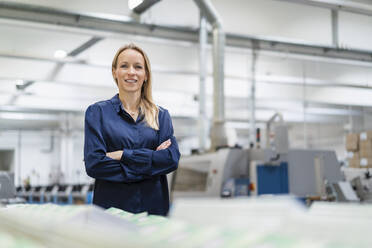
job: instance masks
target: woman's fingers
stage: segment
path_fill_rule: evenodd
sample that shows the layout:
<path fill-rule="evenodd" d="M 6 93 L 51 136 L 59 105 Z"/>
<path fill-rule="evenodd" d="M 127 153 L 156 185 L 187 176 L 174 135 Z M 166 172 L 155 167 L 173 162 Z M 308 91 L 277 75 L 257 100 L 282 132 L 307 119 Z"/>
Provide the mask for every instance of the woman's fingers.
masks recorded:
<path fill-rule="evenodd" d="M 159 150 L 165 149 L 165 146 L 163 142 L 162 144 L 158 146 L 156 150 L 158 151 Z"/>
<path fill-rule="evenodd" d="M 112 159 L 116 160 L 120 160 L 122 155 L 123 151 L 119 150 L 118 151 L 110 152 L 106 153 L 106 156 Z"/>
<path fill-rule="evenodd" d="M 164 145 L 166 141 L 162 143 L 157 147 L 156 151 L 157 149 L 157 151 L 160 150 L 164 149 Z"/>
<path fill-rule="evenodd" d="M 170 139 L 169 139 L 165 141 L 157 147 L 156 151 L 161 150 L 168 148 L 171 144 L 171 143 Z"/>

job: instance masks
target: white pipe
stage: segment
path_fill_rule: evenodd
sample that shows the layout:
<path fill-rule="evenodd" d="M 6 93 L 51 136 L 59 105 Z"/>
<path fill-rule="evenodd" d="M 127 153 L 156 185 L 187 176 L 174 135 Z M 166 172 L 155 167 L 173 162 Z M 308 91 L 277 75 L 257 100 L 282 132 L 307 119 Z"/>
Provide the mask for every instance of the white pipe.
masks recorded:
<path fill-rule="evenodd" d="M 206 101 L 206 88 L 207 68 L 207 44 L 208 40 L 207 21 L 205 17 L 204 17 L 201 12 L 200 16 L 200 20 L 199 43 L 199 75 L 200 79 L 199 88 L 199 148 L 202 152 L 206 150 L 207 128 Z"/>
<path fill-rule="evenodd" d="M 283 115 L 281 113 L 277 112 L 266 122 L 266 148 L 269 148 L 270 146 L 270 137 L 271 129 L 271 125 L 278 117 L 279 119 L 279 123 L 283 124 L 284 122 Z"/>
<path fill-rule="evenodd" d="M 210 1 L 211 0 L 194 0 L 197 5 L 202 13 L 207 19 L 213 28 L 213 73 L 214 83 L 213 106 L 213 122 L 211 130 L 211 151 L 219 147 L 227 146 L 227 139 L 225 129 L 225 120 L 224 97 L 224 58 L 225 38 L 225 34 L 222 28 L 222 24 L 221 19 Z"/>

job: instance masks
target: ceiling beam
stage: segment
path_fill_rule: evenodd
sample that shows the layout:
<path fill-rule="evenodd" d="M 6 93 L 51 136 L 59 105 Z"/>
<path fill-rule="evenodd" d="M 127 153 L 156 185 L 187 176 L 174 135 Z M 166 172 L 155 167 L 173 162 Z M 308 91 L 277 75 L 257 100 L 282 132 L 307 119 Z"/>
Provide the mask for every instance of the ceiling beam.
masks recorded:
<path fill-rule="evenodd" d="M 69 113 L 83 114 L 83 112 L 81 111 L 68 110 L 50 109 L 45 109 L 30 107 L 26 107 L 5 105 L 1 105 L 0 108 L 0 113 L 2 112 L 6 112 L 25 113 L 30 113 L 49 114 Z"/>
<path fill-rule="evenodd" d="M 12 96 L 9 100 L 8 103 L 10 105 L 14 105 L 20 96 L 27 94 L 26 89 L 37 81 L 34 80 L 28 80 L 22 84 L 18 84 L 16 85 L 17 93 Z M 92 38 L 70 52 L 67 56 L 71 58 L 71 57 L 75 57 L 81 53 L 88 49 L 104 38 L 101 37 L 92 37 Z M 47 79 L 49 81 L 54 81 L 57 76 L 65 64 L 67 62 L 58 62 L 53 69 Z"/>
<path fill-rule="evenodd" d="M 352 106 L 353 107 L 340 104 L 332 103 L 327 104 L 310 100 L 306 100 L 306 112 L 309 114 L 315 114 L 319 116 L 359 116 L 372 115 L 372 111 L 370 107 Z M 288 99 L 284 100 L 280 99 L 274 99 L 269 102 L 266 98 L 259 98 L 257 101 L 257 110 L 273 111 L 274 109 L 280 112 L 295 113 L 302 113 L 304 109 L 302 100 L 292 99 Z M 0 112 L 33 113 L 47 114 L 66 113 L 72 113 L 79 114 L 85 111 L 81 108 L 63 110 L 52 107 L 48 109 L 41 107 L 39 108 L 35 106 L 31 107 L 11 105 L 0 105 Z M 226 98 L 226 108 L 230 112 L 238 109 L 243 110 L 248 110 L 249 105 L 245 97 L 230 96 Z M 87 104 L 93 101 L 82 98 L 78 99 L 74 99 L 74 101 L 78 100 L 81 104 Z M 33 95 L 33 97 L 48 99 L 48 96 L 42 95 Z M 180 117 L 178 114 L 174 116 Z"/>
<path fill-rule="evenodd" d="M 93 37 L 68 53 L 67 56 L 68 58 L 72 58 L 76 57 L 80 54 L 96 44 L 97 43 L 99 42 L 104 38 L 95 36 L 96 37 Z M 58 62 L 53 69 L 47 79 L 47 80 L 52 81 L 54 80 L 62 69 L 66 62 Z"/>
<path fill-rule="evenodd" d="M 0 58 L 14 59 L 47 62 L 62 64 L 82 65 L 92 67 L 110 69 L 109 65 L 98 64 L 78 59 L 70 58 L 60 59 L 26 55 L 17 55 L 0 53 Z M 306 81 L 306 86 L 323 87 L 345 87 L 371 90 L 372 87 L 366 83 L 355 84 L 344 82 L 340 82 L 328 80 L 322 80 L 307 78 Z M 302 77 L 295 78 L 293 77 L 280 77 L 260 75 L 256 77 L 258 82 L 288 85 L 303 85 L 304 81 Z M 34 79 L 25 77 L 21 78 L 17 77 L 8 77 L 0 76 L 0 80 L 17 80 L 21 79 L 26 82 L 33 81 L 53 83 L 66 84 L 73 86 L 87 87 L 87 83 L 75 82 L 65 82 L 56 80 L 55 77 L 49 77 L 45 79 Z M 199 71 L 189 70 L 172 70 L 168 68 L 164 68 L 153 66 L 151 71 L 154 73 L 161 73 L 177 75 L 184 75 L 197 76 Z M 232 79 L 244 81 L 251 81 L 251 76 L 240 76 L 229 74 L 225 74 L 225 79 Z M 113 88 L 111 86 L 106 86 L 90 84 L 89 87 Z M 27 87 L 20 85 L 16 87 L 23 89 Z M 208 77 L 213 76 L 209 72 Z"/>
<path fill-rule="evenodd" d="M 104 17 L 95 15 L 79 13 L 75 13 L 38 6 L 8 2 L 0 2 L 0 18 L 17 21 L 18 25 L 20 21 L 51 25 L 58 27 L 78 28 L 84 30 L 89 30 L 100 35 L 104 32 L 109 33 L 113 33 L 126 35 L 130 34 L 135 35 L 181 41 L 188 41 L 196 44 L 198 41 L 198 30 L 190 28 L 159 25 L 145 24 L 112 17 Z M 252 48 L 253 44 L 257 44 L 260 50 L 281 52 L 287 54 L 300 54 L 339 59 L 372 62 L 372 51 L 368 50 L 347 49 L 343 49 L 332 46 L 327 46 L 310 43 L 301 43 L 276 39 L 270 39 L 254 36 L 246 36 L 234 34 L 227 34 L 226 39 L 226 45 L 229 46 L 245 48 Z"/>
<path fill-rule="evenodd" d="M 100 37 L 94 36 L 96 37 L 93 37 L 87 41 L 85 42 L 81 45 L 70 52 L 69 52 L 67 56 L 74 57 L 75 57 L 88 49 L 93 46 L 97 43 L 101 41 L 103 38 L 104 37 Z"/>
<path fill-rule="evenodd" d="M 346 0 L 277 0 L 279 1 L 283 1 L 290 2 L 298 4 L 302 4 L 319 7 L 348 12 L 365 15 L 372 16 L 372 5 L 370 4 L 359 3 L 354 1 Z"/>

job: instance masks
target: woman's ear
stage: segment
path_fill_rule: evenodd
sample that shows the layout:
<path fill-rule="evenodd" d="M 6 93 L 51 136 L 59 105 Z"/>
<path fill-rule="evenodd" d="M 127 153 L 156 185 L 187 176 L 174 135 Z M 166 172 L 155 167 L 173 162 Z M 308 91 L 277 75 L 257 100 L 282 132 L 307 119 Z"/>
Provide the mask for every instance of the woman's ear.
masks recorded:
<path fill-rule="evenodd" d="M 149 73 L 146 68 L 145 73 L 146 71 L 144 81 L 145 82 L 149 81 L 148 80 L 148 75 Z"/>
<path fill-rule="evenodd" d="M 117 79 L 115 73 L 115 68 L 112 68 L 112 75 L 114 79 L 114 80 L 117 84 Z"/>

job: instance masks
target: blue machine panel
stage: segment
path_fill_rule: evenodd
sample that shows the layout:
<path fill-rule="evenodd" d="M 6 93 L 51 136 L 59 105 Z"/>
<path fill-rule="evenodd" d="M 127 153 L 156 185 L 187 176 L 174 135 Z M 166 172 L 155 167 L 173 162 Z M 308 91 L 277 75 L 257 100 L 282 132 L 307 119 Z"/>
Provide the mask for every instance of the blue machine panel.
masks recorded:
<path fill-rule="evenodd" d="M 250 182 L 249 178 L 230 178 L 225 182 L 221 192 L 221 197 L 233 197 L 246 196 L 250 195 L 249 186 Z"/>
<path fill-rule="evenodd" d="M 237 196 L 248 196 L 249 194 L 249 186 L 250 182 L 248 178 L 237 178 L 233 181 L 235 181 L 235 190 L 234 195 Z"/>
<path fill-rule="evenodd" d="M 257 195 L 266 194 L 289 194 L 288 169 L 288 165 L 286 162 L 282 162 L 279 166 L 261 165 L 257 166 Z"/>

